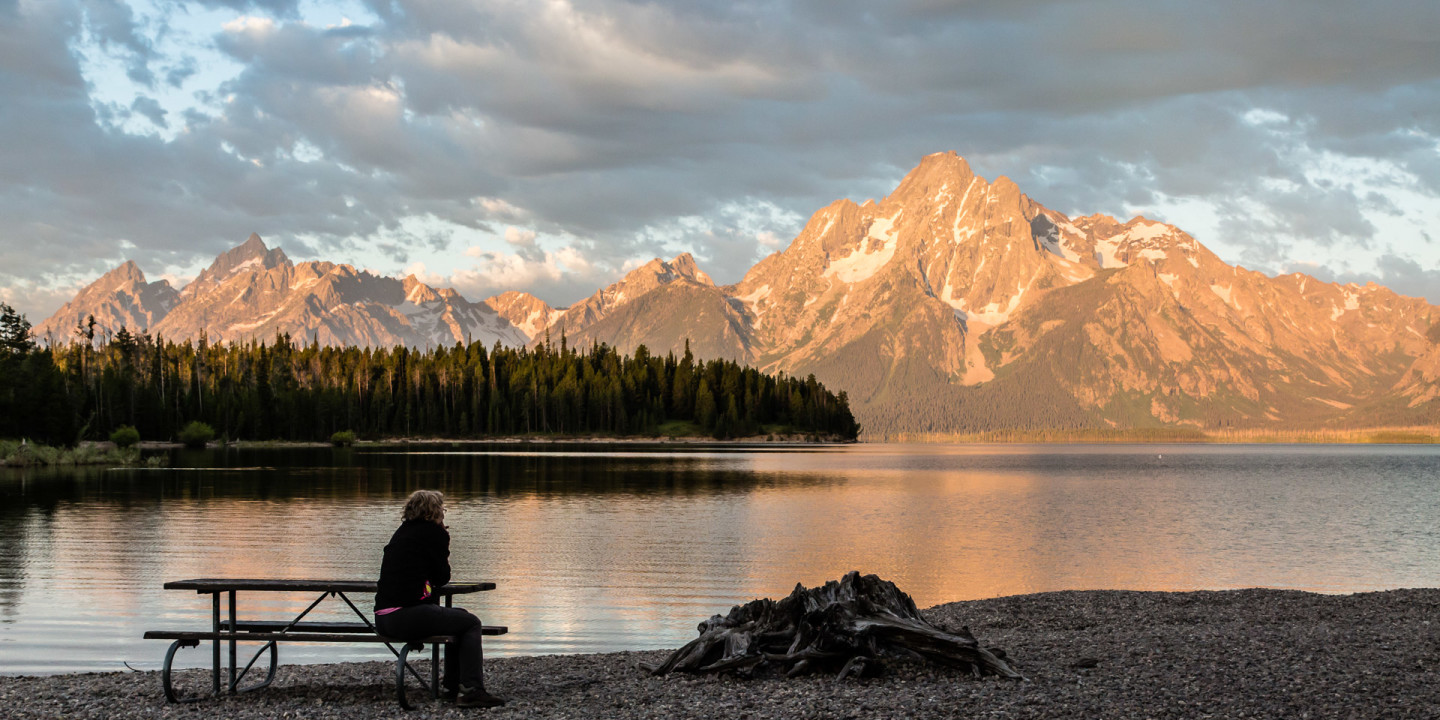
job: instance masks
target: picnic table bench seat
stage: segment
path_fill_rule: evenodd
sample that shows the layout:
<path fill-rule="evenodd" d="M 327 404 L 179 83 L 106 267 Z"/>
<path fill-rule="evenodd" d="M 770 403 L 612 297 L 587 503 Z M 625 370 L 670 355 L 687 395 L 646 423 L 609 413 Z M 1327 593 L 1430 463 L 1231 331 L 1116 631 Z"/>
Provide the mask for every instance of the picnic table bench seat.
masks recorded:
<path fill-rule="evenodd" d="M 456 643 L 458 636 L 437 635 L 410 641 L 380 635 L 363 612 L 345 594 L 375 592 L 375 581 L 297 580 L 244 579 L 239 580 L 201 579 L 165 583 L 165 589 L 193 590 L 199 593 L 213 595 L 214 619 L 210 630 L 152 630 L 144 633 L 144 639 L 173 640 L 166 654 L 162 671 L 162 684 L 167 702 L 192 702 L 203 698 L 178 698 L 172 683 L 172 667 L 175 654 L 179 649 L 198 646 L 202 642 L 213 642 L 214 648 L 212 673 L 215 695 L 220 693 L 220 643 L 230 644 L 230 693 L 247 692 L 267 687 L 275 678 L 277 663 L 277 645 L 281 642 L 318 643 L 384 643 L 396 657 L 396 697 L 403 710 L 413 709 L 406 696 L 405 680 L 407 671 L 434 697 L 439 697 L 440 648 Z M 235 596 L 237 591 L 320 591 L 322 595 L 293 621 L 236 619 Z M 302 619 L 326 597 L 340 597 L 363 622 Z M 438 593 L 449 607 L 453 595 L 494 589 L 494 583 L 461 583 L 444 586 Z M 407 662 L 410 651 L 422 650 L 427 645 L 431 646 L 431 677 L 429 683 Z M 269 667 L 264 681 L 242 688 L 240 683 L 253 665 L 268 649 Z M 264 643 L 237 677 L 235 644 L 242 643 Z M 496 636 L 508 633 L 507 626 L 482 626 L 482 635 Z M 220 599 L 221 593 L 229 595 L 229 619 L 221 619 Z"/>
<path fill-rule="evenodd" d="M 269 642 L 274 641 L 320 643 L 384 643 L 403 644 L 404 640 L 379 635 L 367 630 L 352 631 L 348 630 L 299 632 L 279 632 L 278 628 L 273 631 L 243 629 L 239 632 L 221 631 L 176 631 L 166 630 L 146 631 L 143 639 L 178 640 L 235 640 L 239 642 Z M 456 641 L 457 637 L 448 635 L 437 635 L 410 642 L 422 644 L 448 644 Z M 483 626 L 482 635 L 495 636 L 506 634 L 509 628 L 501 626 Z"/>
<path fill-rule="evenodd" d="M 229 620 L 221 620 L 220 631 L 150 631 L 145 634 L 145 639 L 184 639 L 189 636 L 205 635 L 202 639 L 216 639 L 210 636 L 218 634 L 225 640 L 235 633 L 238 640 L 255 640 L 255 633 L 272 633 L 283 634 L 282 640 L 301 641 L 299 636 L 303 633 L 333 634 L 334 638 L 321 639 L 314 642 L 403 642 L 399 639 L 374 637 L 358 639 L 355 635 L 377 635 L 373 628 L 362 622 L 307 621 L 298 623 L 283 621 L 237 621 L 234 625 L 236 632 L 231 633 Z M 506 634 L 509 628 L 502 626 L 482 626 L 482 635 L 495 636 Z"/>

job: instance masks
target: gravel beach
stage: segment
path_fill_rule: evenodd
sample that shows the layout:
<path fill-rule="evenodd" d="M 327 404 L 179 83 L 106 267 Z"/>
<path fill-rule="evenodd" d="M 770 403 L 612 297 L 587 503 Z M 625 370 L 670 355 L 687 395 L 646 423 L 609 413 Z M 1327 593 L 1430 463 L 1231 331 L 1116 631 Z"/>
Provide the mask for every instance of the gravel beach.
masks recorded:
<path fill-rule="evenodd" d="M 493 710 L 461 710 L 425 699 L 414 713 L 401 711 L 392 699 L 392 664 L 375 662 L 281 667 L 274 687 L 257 693 L 174 707 L 163 702 L 158 672 L 0 677 L 0 718 L 376 718 L 387 717 L 602 718 L 1256 718 L 1440 718 L 1440 589 L 1390 591 L 1341 596 L 1270 590 L 1173 593 L 1113 591 L 1058 592 L 946 604 L 924 611 L 932 622 L 954 628 L 967 624 L 984 645 L 1002 647 L 1027 680 L 975 679 L 954 670 L 891 663 L 883 677 L 836 682 L 831 676 L 743 681 L 724 677 L 650 676 L 636 665 L 661 660 L 667 651 L 499 659 L 487 662 L 487 685 L 511 703 Z M 199 689 L 208 685 L 208 671 L 186 671 L 176 683 Z"/>

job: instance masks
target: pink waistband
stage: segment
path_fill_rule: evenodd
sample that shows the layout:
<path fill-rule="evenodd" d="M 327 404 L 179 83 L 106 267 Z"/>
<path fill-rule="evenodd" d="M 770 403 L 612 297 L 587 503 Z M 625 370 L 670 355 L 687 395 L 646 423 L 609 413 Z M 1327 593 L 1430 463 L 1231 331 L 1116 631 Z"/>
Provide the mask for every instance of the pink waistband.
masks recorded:
<path fill-rule="evenodd" d="M 397 607 L 391 607 L 374 611 L 376 616 L 385 615 L 396 611 L 403 608 Z"/>

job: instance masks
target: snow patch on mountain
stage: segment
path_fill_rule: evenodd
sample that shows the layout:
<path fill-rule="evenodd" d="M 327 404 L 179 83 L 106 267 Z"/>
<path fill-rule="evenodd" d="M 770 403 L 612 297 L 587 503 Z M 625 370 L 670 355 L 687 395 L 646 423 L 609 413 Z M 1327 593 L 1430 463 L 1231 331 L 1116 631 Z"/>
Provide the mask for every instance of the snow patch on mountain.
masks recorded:
<path fill-rule="evenodd" d="M 231 324 L 227 329 L 227 332 L 232 333 L 243 332 L 253 330 L 264 324 L 280 312 L 281 308 L 277 308 L 269 312 L 252 321 Z"/>
<path fill-rule="evenodd" d="M 1129 264 L 1118 259 L 1117 254 L 1122 241 L 1122 236 L 1118 236 L 1097 241 L 1095 245 L 1095 259 L 1101 268 L 1108 268 L 1125 267 Z"/>
<path fill-rule="evenodd" d="M 1227 305 L 1234 307 L 1235 305 L 1232 299 L 1232 292 L 1233 288 L 1230 286 L 1221 286 L 1217 284 L 1210 284 L 1209 289 Z"/>
<path fill-rule="evenodd" d="M 769 284 L 764 284 L 747 294 L 738 296 L 736 298 L 758 315 L 761 312 L 755 307 L 758 302 L 771 294 L 771 288 Z"/>
<path fill-rule="evenodd" d="M 1126 235 L 1129 239 L 1140 241 L 1168 236 L 1172 233 L 1172 229 L 1167 225 L 1157 222 L 1153 222 L 1146 224 L 1141 224 L 1134 227 L 1127 231 Z"/>
<path fill-rule="evenodd" d="M 1003 307 L 999 302 L 991 302 L 979 311 L 965 311 L 965 319 L 982 322 L 991 326 L 995 326 L 1005 323 L 1020 304 L 1028 289 L 1023 283 L 1016 287 L 1016 292 Z M 962 310 L 965 302 L 963 297 L 960 302 L 962 307 L 957 309 Z"/>
<path fill-rule="evenodd" d="M 1332 312 L 1330 317 L 1332 321 L 1337 320 L 1345 314 L 1350 311 L 1358 310 L 1360 306 L 1358 295 L 1347 290 L 1342 292 L 1345 299 L 1345 303 L 1343 307 L 1332 303 Z"/>
<path fill-rule="evenodd" d="M 965 191 L 958 205 L 953 231 L 954 241 L 958 244 L 976 233 L 974 226 L 963 228 L 964 234 L 962 235 L 961 223 L 965 216 L 964 209 L 970 195 L 976 183 L 981 180 L 978 176 L 972 178 Z"/>
<path fill-rule="evenodd" d="M 877 218 L 873 221 L 865 238 L 858 248 L 845 257 L 832 261 L 823 273 L 821 277 L 834 277 L 845 283 L 856 283 L 872 277 L 894 257 L 898 246 L 893 227 L 897 216 L 890 218 Z"/>

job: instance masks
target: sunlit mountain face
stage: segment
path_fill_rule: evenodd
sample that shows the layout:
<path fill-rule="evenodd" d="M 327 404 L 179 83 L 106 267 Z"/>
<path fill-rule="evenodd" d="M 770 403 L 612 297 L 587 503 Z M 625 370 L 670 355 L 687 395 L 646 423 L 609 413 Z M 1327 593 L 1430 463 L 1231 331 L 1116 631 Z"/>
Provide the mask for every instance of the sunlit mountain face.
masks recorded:
<path fill-rule="evenodd" d="M 334 345 L 430 347 L 472 342 L 524 345 L 528 337 L 486 304 L 470 302 L 451 289 L 433 289 L 412 276 L 402 279 L 380 276 L 347 265 L 327 262 L 292 263 L 280 248 L 269 249 L 258 236 L 253 235 L 244 243 L 221 255 L 193 281 L 176 293 L 164 282 L 145 285 L 143 274 L 130 262 L 83 290 L 73 301 L 36 328 L 37 337 L 61 343 L 74 337 L 77 326 L 88 324 L 88 315 L 95 314 L 97 339 L 113 334 L 123 325 L 132 333 L 144 331 L 171 340 L 196 340 L 203 333 L 210 342 L 259 340 L 271 341 L 279 334 L 288 334 L 297 341 Z"/>
<path fill-rule="evenodd" d="M 1038 204 L 1006 177 L 986 181 L 953 152 L 928 156 L 879 202 L 838 201 L 816 212 L 790 246 L 760 261 L 736 284 L 718 287 L 688 254 L 650 262 L 569 308 L 554 308 L 518 289 L 476 304 L 451 291 L 320 262 L 296 264 L 255 237 L 229 252 L 178 293 L 163 283 L 148 284 L 131 263 L 104 276 L 38 329 L 40 336 L 64 337 L 88 312 L 112 332 L 117 323 L 145 326 L 170 338 L 265 339 L 281 332 L 327 344 L 430 346 L 458 342 L 609 344 L 628 352 L 638 348 L 737 360 L 771 372 L 815 376 L 829 387 L 846 391 L 869 437 L 921 433 L 1168 427 L 1213 429 L 1349 427 L 1432 423 L 1440 406 L 1440 308 L 1379 286 L 1329 283 L 1301 274 L 1272 277 L 1227 264 L 1178 227 L 1140 217 L 1124 221 L 1101 215 L 1072 218 Z"/>

